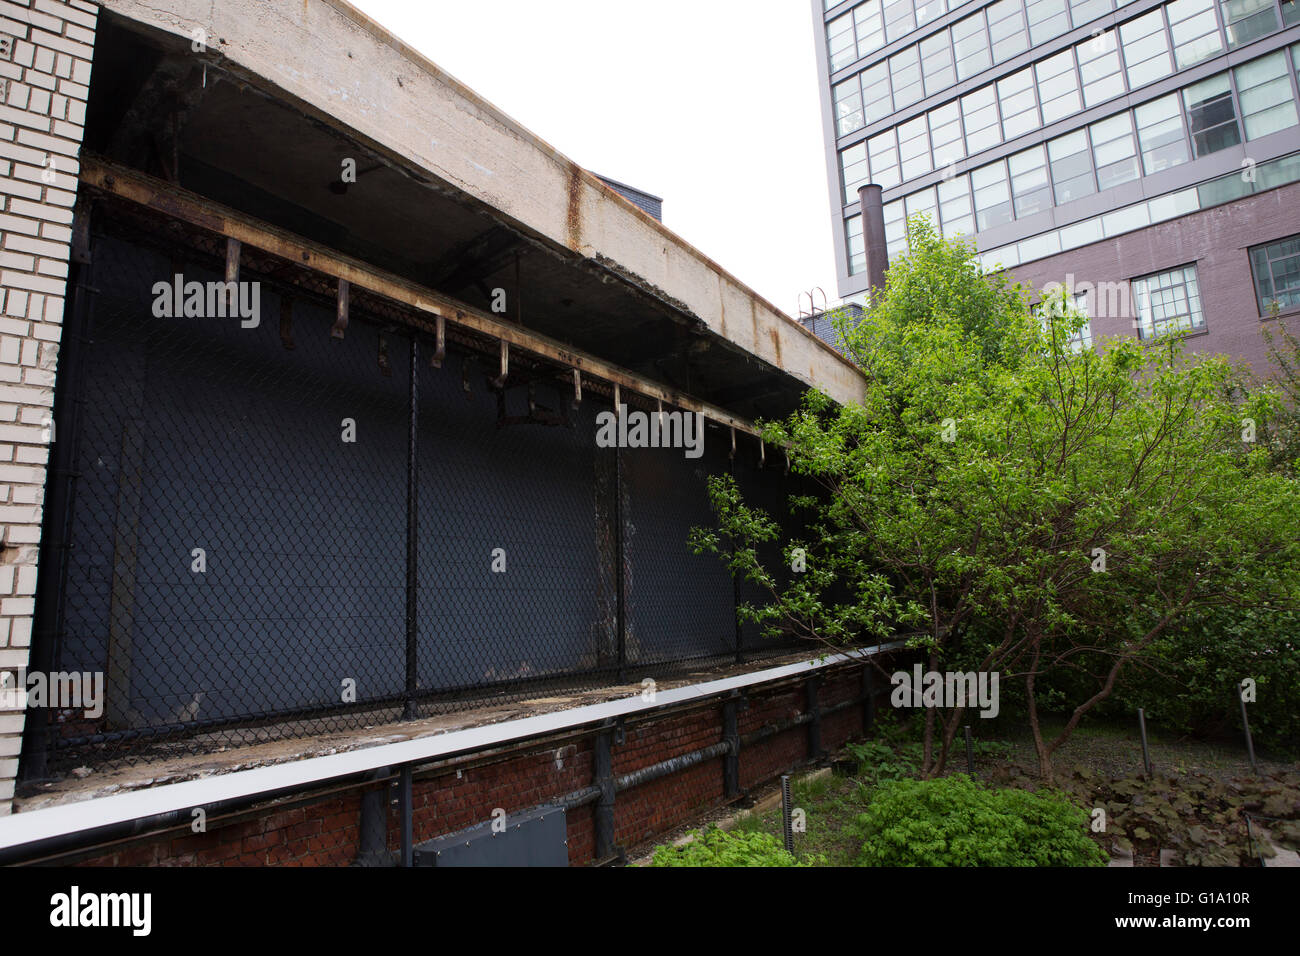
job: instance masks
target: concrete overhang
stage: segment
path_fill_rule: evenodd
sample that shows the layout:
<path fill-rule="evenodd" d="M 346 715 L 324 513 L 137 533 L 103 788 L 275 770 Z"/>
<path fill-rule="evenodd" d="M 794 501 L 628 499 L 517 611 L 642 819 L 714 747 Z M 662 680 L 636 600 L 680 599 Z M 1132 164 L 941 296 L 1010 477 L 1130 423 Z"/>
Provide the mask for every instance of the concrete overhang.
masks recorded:
<path fill-rule="evenodd" d="M 137 0 L 102 0 L 84 151 L 175 183 L 199 195 L 377 266 L 480 310 L 489 309 L 495 288 L 506 289 L 507 319 L 748 419 L 786 415 L 809 385 L 844 403 L 862 398 L 864 381 L 851 363 L 672 232 L 341 0 L 170 0 L 165 9 Z M 342 186 L 343 160 L 356 160 L 357 182 Z"/>

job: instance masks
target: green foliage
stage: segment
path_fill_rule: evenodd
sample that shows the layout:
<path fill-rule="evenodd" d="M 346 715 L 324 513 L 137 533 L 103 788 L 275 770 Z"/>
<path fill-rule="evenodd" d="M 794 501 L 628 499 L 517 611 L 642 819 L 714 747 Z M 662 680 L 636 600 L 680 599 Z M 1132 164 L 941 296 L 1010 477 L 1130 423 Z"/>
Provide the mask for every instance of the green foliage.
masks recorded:
<path fill-rule="evenodd" d="M 1300 598 L 1300 484 L 1278 471 L 1269 450 L 1241 441 L 1243 417 L 1267 427 L 1282 406 L 1275 389 L 1247 386 L 1249 377 L 1219 356 L 1186 356 L 1180 336 L 1149 343 L 1119 337 L 1098 348 L 1073 349 L 1067 341 L 1083 319 L 1053 299 L 1036 315 L 1023 288 L 983 272 L 970 247 L 943 239 L 919 219 L 909 226 L 910 253 L 891 263 L 887 287 L 858 326 L 841 325 L 844 344 L 864 375 L 863 400 L 838 406 L 815 390 L 789 420 L 765 425 L 765 438 L 789 446 L 793 471 L 825 489 L 824 498 L 801 498 L 808 516 L 806 534 L 786 542 L 772 517 L 746 503 L 730 478 L 717 478 L 708 486 L 718 525 L 692 535 L 693 548 L 721 556 L 734 573 L 758 584 L 765 598 L 740 612 L 768 632 L 783 631 L 834 645 L 864 642 L 914 628 L 911 646 L 926 652 L 929 668 L 1000 671 L 1004 685 L 1020 677 L 1026 704 L 1084 715 L 1196 612 L 1293 609 Z M 806 553 L 806 572 L 784 575 L 795 547 Z M 1042 770 L 1073 727 L 1039 751 Z M 759 558 L 778 547 L 786 567 L 774 570 Z M 951 732 L 962 720 L 955 710 L 942 716 Z M 945 723 L 927 729 L 931 743 Z"/>
<path fill-rule="evenodd" d="M 884 782 L 915 776 L 920 770 L 920 747 L 916 744 L 908 744 L 898 748 L 880 740 L 869 740 L 860 742 L 849 742 L 844 748 L 858 764 L 857 776 L 868 784 L 874 786 Z"/>
<path fill-rule="evenodd" d="M 813 862 L 799 862 L 785 850 L 780 840 L 768 833 L 755 830 L 725 831 L 714 826 L 702 831 L 695 831 L 693 840 L 681 846 L 661 845 L 655 849 L 651 866 L 658 867 L 795 867 L 810 866 Z"/>
<path fill-rule="evenodd" d="M 858 817 L 856 827 L 864 845 L 858 862 L 866 866 L 1103 866 L 1107 856 L 1087 835 L 1088 813 L 1059 795 L 1013 789 L 989 790 L 962 774 L 931 780 L 898 780 L 881 785 L 864 813 Z"/>

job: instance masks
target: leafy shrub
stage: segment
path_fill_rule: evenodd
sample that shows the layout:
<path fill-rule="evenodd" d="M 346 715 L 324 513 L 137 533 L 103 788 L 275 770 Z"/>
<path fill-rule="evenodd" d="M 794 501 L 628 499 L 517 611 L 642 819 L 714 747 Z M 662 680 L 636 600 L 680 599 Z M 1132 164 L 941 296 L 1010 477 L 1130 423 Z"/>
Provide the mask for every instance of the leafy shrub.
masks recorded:
<path fill-rule="evenodd" d="M 1085 811 L 1058 794 L 1034 793 L 1017 789 L 986 789 L 963 774 L 931 780 L 900 780 L 883 783 L 854 826 L 864 845 L 857 861 L 863 866 L 1102 866 L 1107 855 L 1087 836 L 1089 817 Z"/>
<path fill-rule="evenodd" d="M 897 750 L 886 742 L 872 739 L 860 742 L 851 742 L 845 745 L 846 752 L 858 764 L 857 775 L 871 785 L 912 776 L 918 773 L 920 761 L 920 744 L 906 744 Z"/>
<path fill-rule="evenodd" d="M 766 832 L 731 832 L 712 827 L 702 831 L 694 831 L 695 839 L 683 845 L 662 845 L 656 848 L 650 865 L 654 867 L 797 867 L 810 865 L 796 860 L 776 837 Z"/>

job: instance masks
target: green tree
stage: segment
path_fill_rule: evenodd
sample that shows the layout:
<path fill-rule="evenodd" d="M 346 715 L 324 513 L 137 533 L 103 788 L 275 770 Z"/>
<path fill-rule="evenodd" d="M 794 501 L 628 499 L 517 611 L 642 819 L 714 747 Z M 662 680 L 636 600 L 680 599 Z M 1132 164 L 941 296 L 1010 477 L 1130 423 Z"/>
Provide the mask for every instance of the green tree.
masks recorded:
<path fill-rule="evenodd" d="M 792 470 L 817 482 L 821 492 L 795 501 L 809 513 L 809 534 L 784 549 L 802 548 L 808 570 L 785 583 L 760 561 L 758 547 L 780 536 L 769 516 L 749 506 L 725 476 L 709 485 L 718 525 L 693 533 L 694 548 L 721 554 L 733 571 L 759 584 L 768 600 L 741 613 L 764 624 L 837 647 L 913 627 L 930 670 L 979 670 L 1022 681 L 1042 774 L 1051 779 L 1051 758 L 1087 713 L 1111 695 L 1120 676 L 1178 620 L 1197 609 L 1225 606 L 1293 607 L 1300 592 L 1300 496 L 1294 482 L 1270 469 L 1269 455 L 1240 439 L 1242 418 L 1268 422 L 1279 406 L 1274 390 L 1240 390 L 1241 373 L 1219 357 L 1187 357 L 1177 336 L 1151 344 L 1119 338 L 1098 349 L 1070 346 L 1084 318 L 1054 299 L 1036 313 L 1024 288 L 982 270 L 970 246 L 940 238 L 922 219 L 909 224 L 910 253 L 890 265 L 887 288 L 856 327 L 840 324 L 846 349 L 864 374 L 864 400 L 839 407 L 815 392 L 792 418 L 765 426 L 765 437 L 790 448 Z M 1058 668 L 1069 668 L 1088 690 L 1067 703 L 1065 729 L 1050 741 L 1042 734 L 1037 681 Z M 941 773 L 965 710 L 959 707 L 926 711 L 922 772 Z"/>

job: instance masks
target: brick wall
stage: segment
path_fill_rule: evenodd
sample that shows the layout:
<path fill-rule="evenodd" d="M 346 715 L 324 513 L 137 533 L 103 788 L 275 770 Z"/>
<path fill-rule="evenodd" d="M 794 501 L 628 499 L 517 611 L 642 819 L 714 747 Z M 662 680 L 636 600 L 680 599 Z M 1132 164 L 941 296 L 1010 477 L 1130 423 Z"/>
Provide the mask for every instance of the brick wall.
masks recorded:
<path fill-rule="evenodd" d="M 360 842 L 361 794 L 354 789 L 291 808 L 268 807 L 229 824 L 214 820 L 206 833 L 150 837 L 84 861 L 86 865 L 348 865 L 356 859 Z M 526 742 L 489 757 L 472 755 L 428 777 L 415 779 L 412 792 L 414 839 L 418 843 L 492 819 L 493 810 L 522 811 L 587 787 L 594 782 L 594 738 L 589 735 L 540 745 Z M 718 758 L 619 793 L 615 801 L 615 842 L 629 849 L 689 823 L 724 802 L 722 759 Z M 627 724 L 624 743 L 613 747 L 613 772 L 616 777 L 722 741 L 722 706 L 715 704 Z M 741 789 L 753 789 L 808 761 L 808 729 L 802 724 L 740 749 Z M 737 714 L 742 735 L 796 717 L 806 710 L 806 684 L 750 692 L 748 708 Z M 589 804 L 566 814 L 570 865 L 586 865 L 595 859 L 595 807 Z M 822 719 L 822 749 L 831 752 L 863 731 L 863 708 L 855 704 Z M 853 667 L 827 677 L 817 696 L 823 710 L 861 693 L 861 669 Z M 388 804 L 389 848 L 398 850 L 398 809 Z"/>
<path fill-rule="evenodd" d="M 4 550 L 0 555 L 0 671 L 27 667 L 28 663 L 55 376 L 65 296 L 74 202 L 98 8 L 82 0 L 0 0 L 0 195 L 0 531 Z M 10 812 L 24 717 L 21 711 L 0 711 L 0 816 Z"/>

